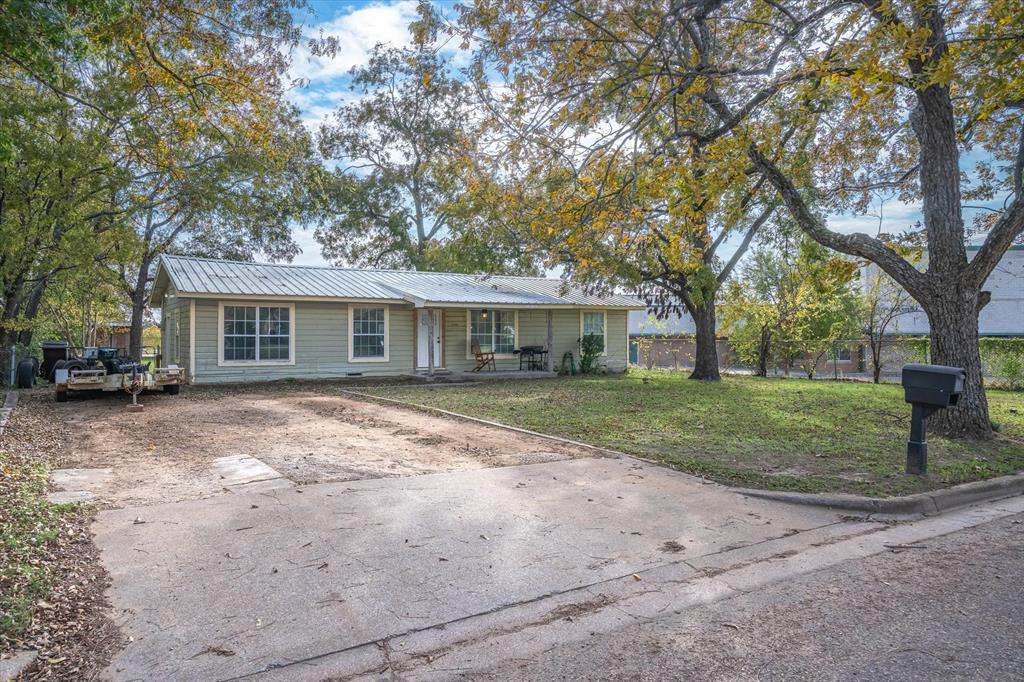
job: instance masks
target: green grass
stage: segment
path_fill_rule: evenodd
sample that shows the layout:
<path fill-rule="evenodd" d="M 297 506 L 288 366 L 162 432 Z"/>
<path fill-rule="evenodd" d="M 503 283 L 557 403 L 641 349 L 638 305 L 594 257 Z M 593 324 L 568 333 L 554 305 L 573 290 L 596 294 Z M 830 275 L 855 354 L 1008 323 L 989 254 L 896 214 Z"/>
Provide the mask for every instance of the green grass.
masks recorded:
<path fill-rule="evenodd" d="M 478 385 L 426 387 L 383 387 L 369 390 L 377 395 L 435 407 L 593 444 L 648 458 L 731 485 L 811 492 L 841 492 L 872 495 L 907 494 L 1024 470 L 1024 394 L 989 390 L 991 419 L 1000 426 L 996 439 L 988 442 L 948 440 L 933 435 L 929 437 L 930 474 L 924 478 L 903 474 L 910 411 L 899 386 L 792 379 L 728 378 L 716 383 L 691 381 L 677 373 L 635 371 L 624 376 L 500 382 Z"/>
<path fill-rule="evenodd" d="M 0 451 L 0 651 L 16 640 L 28 626 L 36 606 L 49 592 L 53 577 L 49 568 L 60 530 L 61 516 L 69 510 L 68 506 L 50 504 L 44 497 L 47 475 L 46 466 L 30 463 Z"/>

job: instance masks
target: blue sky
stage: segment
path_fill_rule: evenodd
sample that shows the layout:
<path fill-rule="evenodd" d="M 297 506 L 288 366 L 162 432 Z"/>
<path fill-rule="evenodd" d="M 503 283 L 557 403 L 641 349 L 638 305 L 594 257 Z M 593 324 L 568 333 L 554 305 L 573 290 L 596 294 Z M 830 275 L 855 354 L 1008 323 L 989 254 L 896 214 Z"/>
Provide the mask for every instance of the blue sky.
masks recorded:
<path fill-rule="evenodd" d="M 338 53 L 328 59 L 313 57 L 303 45 L 293 54 L 292 77 L 306 79 L 308 86 L 291 90 L 289 97 L 301 110 L 304 123 L 313 131 L 340 105 L 350 102 L 355 96 L 349 89 L 348 71 L 352 68 L 366 63 L 370 51 L 377 42 L 401 45 L 409 42 L 408 24 L 416 18 L 416 0 L 319 0 L 311 2 L 311 15 L 301 19 L 306 37 L 316 37 L 322 34 L 337 38 L 339 46 Z M 895 232 L 904 230 L 920 219 L 920 207 L 891 200 L 884 205 L 884 231 Z M 311 230 L 294 229 L 293 235 L 303 252 L 294 259 L 296 264 L 327 265 Z M 841 232 L 866 232 L 872 234 L 878 230 L 879 222 L 877 215 L 860 216 L 833 216 L 829 218 L 830 227 Z M 447 49 L 457 65 L 465 56 L 453 44 Z M 438 3 L 449 9 L 454 2 Z M 969 224 L 971 212 L 966 212 L 965 217 Z M 964 160 L 973 164 L 973 158 Z"/>

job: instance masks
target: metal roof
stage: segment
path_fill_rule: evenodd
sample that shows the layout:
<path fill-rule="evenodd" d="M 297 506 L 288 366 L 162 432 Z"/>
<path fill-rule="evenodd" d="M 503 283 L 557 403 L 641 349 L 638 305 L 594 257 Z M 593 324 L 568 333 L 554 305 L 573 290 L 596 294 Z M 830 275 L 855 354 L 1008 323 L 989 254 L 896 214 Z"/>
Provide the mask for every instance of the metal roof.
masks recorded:
<path fill-rule="evenodd" d="M 153 304 L 159 304 L 170 282 L 180 296 L 229 297 L 321 298 L 355 300 L 378 300 L 413 303 L 417 306 L 440 305 L 459 306 L 480 305 L 617 307 L 642 309 L 646 306 L 636 298 L 620 294 L 602 295 L 588 292 L 563 280 L 537 277 L 359 269 L 255 263 L 191 257 L 163 255 L 161 259 L 152 297 Z"/>

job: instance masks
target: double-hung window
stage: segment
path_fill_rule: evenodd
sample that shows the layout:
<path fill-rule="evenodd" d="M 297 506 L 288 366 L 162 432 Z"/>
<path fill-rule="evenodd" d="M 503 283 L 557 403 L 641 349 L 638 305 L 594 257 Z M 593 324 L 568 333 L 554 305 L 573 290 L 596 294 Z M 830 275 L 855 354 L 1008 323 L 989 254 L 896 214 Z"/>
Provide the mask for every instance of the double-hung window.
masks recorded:
<path fill-rule="evenodd" d="M 383 306 L 371 306 L 351 305 L 349 309 L 349 362 L 370 362 L 374 361 L 387 362 L 389 358 L 388 323 L 388 309 Z"/>
<path fill-rule="evenodd" d="M 292 362 L 292 328 L 291 324 L 292 310 L 291 306 L 222 305 L 222 362 L 227 363 L 279 363 L 286 364 Z"/>
<path fill-rule="evenodd" d="M 584 311 L 581 317 L 581 338 L 588 336 L 595 336 L 600 338 L 602 353 L 607 352 L 606 337 L 606 311 L 588 312 Z"/>
<path fill-rule="evenodd" d="M 469 348 L 473 347 L 471 341 L 476 340 L 479 344 L 481 352 L 493 352 L 498 355 L 511 355 L 516 348 L 516 312 L 511 310 L 470 310 L 469 329 Z"/>

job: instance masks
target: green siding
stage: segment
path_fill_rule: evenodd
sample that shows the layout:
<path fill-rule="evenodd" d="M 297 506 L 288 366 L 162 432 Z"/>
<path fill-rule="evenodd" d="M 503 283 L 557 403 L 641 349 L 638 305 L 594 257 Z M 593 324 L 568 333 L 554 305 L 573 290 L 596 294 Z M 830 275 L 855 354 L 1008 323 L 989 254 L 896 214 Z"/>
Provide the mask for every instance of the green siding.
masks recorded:
<path fill-rule="evenodd" d="M 290 378 L 336 378 L 358 373 L 368 376 L 385 376 L 407 374 L 414 371 L 415 315 L 412 305 L 389 305 L 389 362 L 354 363 L 348 362 L 348 303 L 294 302 L 295 363 L 290 365 L 234 365 L 218 366 L 218 327 L 219 301 L 211 299 L 191 299 L 196 307 L 196 348 L 195 383 L 241 382 Z M 466 358 L 467 349 L 466 332 L 467 311 L 460 309 L 444 309 L 444 367 L 455 371 L 472 369 L 475 361 Z M 554 356 L 556 367 L 560 365 L 563 354 L 569 350 L 579 362 L 580 313 L 579 309 L 559 309 L 554 311 Z M 626 367 L 626 310 L 614 310 L 607 313 L 608 325 L 607 336 L 608 354 L 602 361 L 609 371 L 622 372 Z M 547 329 L 547 310 L 519 310 L 519 345 L 546 345 Z M 518 358 L 497 359 L 498 370 L 519 369 Z M 188 313 L 186 304 L 181 339 L 186 354 L 188 343 Z M 169 309 L 187 302 L 178 300 Z M 225 299 L 225 303 L 248 303 Z"/>
<path fill-rule="evenodd" d="M 218 366 L 218 327 L 219 301 L 194 298 L 196 305 L 196 360 L 195 383 L 211 383 L 268 380 L 290 378 L 322 378 L 341 377 L 356 373 L 377 376 L 396 375 L 412 372 L 412 306 L 389 305 L 389 363 L 348 362 L 348 303 L 294 302 L 295 363 L 291 365 L 234 365 Z M 228 303 L 246 304 L 251 302 L 224 300 Z"/>
<path fill-rule="evenodd" d="M 471 370 L 475 363 L 473 359 L 467 359 L 467 310 L 449 309 L 445 311 L 445 350 L 446 368 L 454 370 Z M 579 359 L 580 309 L 557 309 L 553 312 L 554 360 L 556 368 L 560 367 L 563 356 L 566 352 L 571 352 L 577 364 Z M 627 310 L 608 310 L 606 340 L 608 348 L 608 355 L 602 358 L 602 365 L 612 372 L 625 372 L 627 351 L 626 340 Z M 547 310 L 526 309 L 518 311 L 518 332 L 517 345 L 547 345 Z M 496 358 L 497 370 L 518 369 L 520 361 L 516 358 Z"/>
<path fill-rule="evenodd" d="M 190 370 L 191 365 L 190 356 L 190 326 L 191 322 L 190 317 L 191 299 L 179 299 L 178 306 L 180 347 L 178 350 L 178 365 Z"/>

